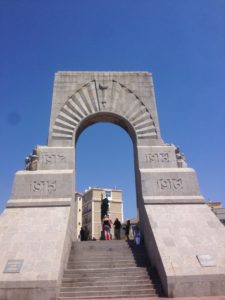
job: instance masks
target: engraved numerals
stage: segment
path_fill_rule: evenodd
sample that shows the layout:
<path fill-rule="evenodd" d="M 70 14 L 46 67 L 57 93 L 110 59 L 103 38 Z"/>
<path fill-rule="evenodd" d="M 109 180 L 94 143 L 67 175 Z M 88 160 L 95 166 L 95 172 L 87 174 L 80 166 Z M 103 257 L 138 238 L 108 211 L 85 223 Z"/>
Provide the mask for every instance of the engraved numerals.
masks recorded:
<path fill-rule="evenodd" d="M 160 178 L 162 179 L 158 179 L 157 182 L 158 187 L 162 190 L 179 190 L 183 189 L 183 183 L 181 178 L 175 179 L 166 179 Z"/>
<path fill-rule="evenodd" d="M 52 193 L 56 191 L 56 181 L 42 180 L 36 180 L 38 181 L 33 181 L 30 186 L 30 189 L 33 194 L 47 194 L 47 195 Z"/>
<path fill-rule="evenodd" d="M 58 154 L 51 154 L 44 152 L 42 155 L 43 161 L 44 163 L 49 164 L 60 162 L 64 162 L 66 159 L 66 157 L 62 155 Z"/>
<path fill-rule="evenodd" d="M 169 162 L 169 153 L 162 152 L 160 153 L 146 153 L 145 155 L 147 163 L 148 162 Z"/>

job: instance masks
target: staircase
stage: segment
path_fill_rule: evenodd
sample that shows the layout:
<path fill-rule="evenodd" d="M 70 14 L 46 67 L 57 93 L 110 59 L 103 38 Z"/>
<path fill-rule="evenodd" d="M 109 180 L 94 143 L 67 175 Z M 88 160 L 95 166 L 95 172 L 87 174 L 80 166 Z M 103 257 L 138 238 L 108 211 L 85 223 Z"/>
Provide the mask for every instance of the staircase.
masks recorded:
<path fill-rule="evenodd" d="M 143 245 L 135 246 L 133 241 L 126 242 L 121 240 L 119 241 L 114 240 L 112 241 L 96 241 L 74 242 L 72 246 L 67 267 L 65 270 L 59 295 L 58 300 L 89 299 L 137 297 L 157 297 L 161 295 L 161 289 L 160 282 L 156 274 L 149 264 L 145 249 Z"/>

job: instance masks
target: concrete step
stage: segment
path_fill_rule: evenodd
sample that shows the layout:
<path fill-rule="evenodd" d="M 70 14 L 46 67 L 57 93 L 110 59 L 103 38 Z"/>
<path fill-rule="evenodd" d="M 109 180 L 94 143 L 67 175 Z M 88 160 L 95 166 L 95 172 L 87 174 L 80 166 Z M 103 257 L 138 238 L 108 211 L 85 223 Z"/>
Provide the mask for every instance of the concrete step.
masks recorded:
<path fill-rule="evenodd" d="M 130 289 L 128 290 L 131 291 L 136 291 L 140 289 L 143 289 L 154 290 L 154 289 L 153 285 L 148 283 L 146 284 L 136 284 L 136 285 L 132 283 L 132 285 L 124 285 L 124 284 L 120 282 L 118 285 L 111 285 L 107 283 L 106 285 L 104 282 L 104 290 L 107 290 L 107 293 L 113 291 L 122 291 Z M 78 286 L 72 287 L 62 287 L 60 292 L 62 293 L 67 292 L 88 292 L 86 291 L 91 292 L 101 291 L 102 285 L 95 285 L 91 286 L 87 286 L 79 287 Z"/>
<path fill-rule="evenodd" d="M 89 296 L 84 296 L 66 297 L 57 297 L 57 300 L 78 300 L 83 299 L 96 300 L 100 299 L 104 300 L 111 299 L 116 299 L 123 298 L 121 299 L 128 298 L 139 298 L 137 299 L 143 298 L 144 300 L 148 300 L 152 298 L 152 300 L 153 300 L 159 297 L 158 295 L 153 295 L 153 296 L 149 293 L 150 294 L 145 293 L 147 294 L 141 294 L 137 295 L 131 294 L 133 295 L 121 295 L 123 296 L 117 295 L 107 295 L 107 298 L 105 295 L 101 296 L 100 295 L 96 296 L 91 295 Z"/>
<path fill-rule="evenodd" d="M 123 268 L 130 267 L 134 267 L 138 265 L 134 262 L 110 262 L 96 263 L 92 262 L 94 263 L 68 263 L 67 268 L 70 269 L 78 269 L 76 268 L 83 269 L 92 269 L 96 267 L 100 269 L 101 268 L 107 268 L 111 270 L 112 268 L 121 267 L 125 267 Z M 142 265 L 145 266 L 144 262 Z"/>
<path fill-rule="evenodd" d="M 99 240 L 95 241 L 89 241 L 77 242 L 77 241 L 72 243 L 71 251 L 72 250 L 75 248 L 86 247 L 92 246 L 90 247 L 103 247 L 107 246 L 116 247 L 116 248 L 122 246 L 132 247 L 136 247 L 137 245 L 134 242 L 134 240 L 127 241 L 123 240 L 112 240 L 108 241 L 102 240 Z M 144 244 L 141 244 L 137 246 L 139 247 L 144 247 Z"/>
<path fill-rule="evenodd" d="M 130 274 L 126 274 L 126 277 L 124 274 L 114 273 L 116 274 L 111 274 L 109 279 L 107 279 L 107 275 L 106 273 L 98 274 L 94 274 L 90 275 L 86 274 L 78 275 L 80 274 L 64 274 L 63 281 L 61 282 L 72 282 L 70 281 L 77 282 L 94 282 L 106 280 L 114 281 L 127 281 L 146 280 L 150 280 L 149 276 L 146 271 L 146 273 L 142 273 L 134 274 L 136 273 Z"/>
<path fill-rule="evenodd" d="M 95 251 L 95 250 L 99 251 L 104 250 L 108 251 L 124 249 L 123 250 L 129 249 L 133 250 L 136 249 L 137 251 L 145 248 L 143 247 L 145 246 L 139 246 L 123 244 L 116 245 L 116 244 L 114 245 L 109 242 L 107 244 L 103 245 L 101 245 L 101 242 L 96 242 L 99 244 L 87 244 L 85 243 L 81 245 L 73 247 L 71 250 L 72 252 L 77 251 L 84 249 L 88 249 L 90 251 Z"/>
<path fill-rule="evenodd" d="M 122 290 L 113 290 L 107 291 L 109 290 L 104 290 L 104 288 L 103 288 L 99 291 L 91 291 L 87 290 L 82 292 L 83 291 L 77 292 L 60 292 L 60 297 L 79 297 L 96 296 L 103 296 L 106 298 L 109 296 L 120 297 L 124 297 L 124 295 L 128 296 L 129 295 L 130 297 L 143 295 L 151 297 L 153 297 L 157 296 L 157 295 L 154 289 L 146 289 L 130 290 L 129 288 Z"/>
<path fill-rule="evenodd" d="M 102 278 L 97 278 L 99 277 L 95 278 L 91 278 L 84 280 L 74 280 L 71 278 L 67 278 L 70 279 L 66 281 L 65 278 L 62 283 L 62 287 L 84 287 L 88 288 L 90 286 L 98 286 L 102 287 Z M 104 279 L 104 284 L 107 285 L 105 284 L 112 286 L 120 285 L 122 283 L 123 286 L 132 284 L 136 285 L 143 284 L 149 284 L 151 283 L 153 287 L 154 285 L 150 282 L 148 277 L 147 276 L 144 278 L 134 279 L 131 277 L 128 279 L 124 279 L 124 277 L 119 278 L 115 278 L 112 280 L 111 276 L 108 280 Z"/>
<path fill-rule="evenodd" d="M 66 269 L 64 272 L 64 276 L 74 274 L 72 275 L 87 276 L 96 276 L 98 273 L 98 277 L 101 273 L 101 276 L 107 276 L 108 273 L 109 275 L 109 269 L 107 268 L 101 268 L 99 269 L 95 268 L 93 269 L 89 269 L 87 273 L 87 269 Z M 143 268 L 139 267 L 131 267 L 129 268 L 114 268 L 110 270 L 110 276 L 114 275 L 116 276 L 120 275 L 122 276 L 138 274 L 139 275 L 148 274 L 148 270 L 144 267 Z"/>
<path fill-rule="evenodd" d="M 82 256 L 72 255 L 74 256 L 69 256 L 69 258 L 68 262 L 104 262 L 113 261 L 111 262 L 120 261 L 142 261 L 149 262 L 149 260 L 147 256 L 141 255 L 136 256 L 132 255 L 113 255 L 95 256 Z"/>
<path fill-rule="evenodd" d="M 77 244 L 71 249 L 72 251 L 76 250 L 85 249 L 93 250 L 112 249 L 116 250 L 117 249 L 129 249 L 130 247 L 127 243 L 123 242 L 124 243 L 113 243 L 109 241 L 105 243 L 103 242 L 99 242 L 99 241 L 97 242 L 86 242 Z"/>
<path fill-rule="evenodd" d="M 99 249 L 94 249 L 88 250 L 88 253 L 87 253 L 83 251 L 87 251 L 85 249 L 73 250 L 75 251 L 71 252 L 71 255 L 75 256 L 79 255 L 79 257 L 87 256 L 85 257 L 92 256 L 98 256 L 98 257 L 106 255 L 106 256 L 109 255 L 119 256 L 128 255 L 132 255 L 134 254 L 130 252 L 130 249 L 127 249 L 121 248 L 116 250 L 112 249 L 103 249 L 97 250 Z M 136 252 L 137 254 L 143 252 L 139 250 L 139 251 Z"/>
<path fill-rule="evenodd" d="M 79 256 L 73 255 L 75 256 L 69 256 L 68 262 L 81 262 L 90 261 L 101 262 L 106 261 L 104 262 L 111 261 L 142 261 L 149 262 L 149 260 L 147 256 L 141 255 L 134 256 L 123 254 L 125 255 L 116 255 L 118 256 L 112 255 L 110 253 L 110 255 L 96 256 Z"/>
<path fill-rule="evenodd" d="M 133 253 L 128 249 L 129 250 L 117 252 L 113 251 L 93 251 L 93 254 L 92 252 L 86 253 L 84 249 L 82 253 L 79 253 L 76 251 L 70 253 L 70 257 L 76 257 L 81 259 L 90 257 L 91 258 L 112 257 L 143 257 L 141 256 L 148 257 L 145 252 L 144 254 L 143 251 L 140 250 Z"/>
<path fill-rule="evenodd" d="M 160 293 L 161 286 L 150 267 L 144 246 L 135 246 L 133 242 L 119 241 L 88 241 L 86 242 L 75 242 L 72 247 L 67 266 L 64 273 L 58 300 L 75 299 L 99 299 L 108 298 L 149 297 L 157 297 Z M 152 280 L 148 277 L 151 273 Z"/>
<path fill-rule="evenodd" d="M 127 253 L 115 253 L 113 252 L 109 254 L 110 253 L 95 253 L 91 254 L 91 253 L 88 254 L 83 252 L 82 254 L 72 253 L 70 254 L 69 259 L 69 260 L 74 259 L 83 261 L 84 260 L 93 260 L 100 261 L 98 260 L 116 259 L 132 259 L 136 258 L 139 259 L 143 258 L 147 260 L 148 258 L 148 256 L 142 252 L 133 254 L 134 253 L 125 252 Z"/>
<path fill-rule="evenodd" d="M 132 253 L 129 248 L 128 250 L 121 249 L 121 251 L 107 251 L 109 250 L 103 251 L 105 250 L 97 251 L 89 251 L 89 253 L 86 253 L 85 250 L 71 252 L 69 257 L 71 258 L 74 257 L 81 259 L 91 258 L 91 259 L 95 257 L 97 260 L 97 258 L 106 257 L 113 257 L 117 258 L 122 257 L 120 258 L 131 257 L 142 257 L 142 256 L 147 258 L 148 257 L 143 251 L 139 250 L 133 253 Z"/>
<path fill-rule="evenodd" d="M 124 264 L 120 263 L 122 264 L 110 264 L 88 265 L 79 265 L 75 266 L 74 264 L 68 264 L 67 269 L 68 270 L 86 270 L 91 271 L 96 269 L 98 273 L 102 268 L 102 270 L 109 269 L 107 270 L 111 272 L 112 270 L 114 273 L 114 269 L 117 268 L 121 267 L 126 268 L 137 267 L 144 268 L 145 266 L 145 264 L 137 264 L 133 263 L 129 264 Z"/>
<path fill-rule="evenodd" d="M 124 257 L 129 256 L 127 257 L 138 256 L 143 256 L 147 257 L 147 254 L 143 255 L 143 251 L 139 250 L 135 252 L 134 253 L 129 250 L 131 249 L 125 250 L 127 249 L 121 249 L 118 251 L 111 250 L 113 251 L 107 250 L 93 250 L 88 252 L 90 253 L 83 252 L 86 250 L 81 251 L 77 251 L 71 252 L 71 256 L 74 257 L 74 256 L 77 257 L 81 258 L 84 257 L 100 257 L 108 256 L 119 257 Z"/>
<path fill-rule="evenodd" d="M 131 240 L 128 242 L 124 240 L 112 240 L 108 241 L 104 240 L 98 240 L 94 241 L 88 241 L 78 242 L 76 241 L 72 243 L 72 250 L 75 247 L 79 247 L 85 245 L 83 244 L 90 245 L 101 245 L 101 246 L 110 244 L 111 245 L 117 246 L 122 245 L 129 245 L 129 244 L 134 242 L 132 241 L 131 243 Z"/>
<path fill-rule="evenodd" d="M 85 262 L 97 262 L 95 263 L 103 262 L 107 262 L 112 261 L 110 262 L 115 262 L 120 261 L 118 262 L 124 261 L 128 261 L 128 262 L 132 261 L 141 260 L 139 261 L 147 260 L 146 257 L 141 257 L 141 256 L 136 259 L 134 257 L 130 256 L 121 256 L 105 255 L 107 256 L 99 257 L 88 257 L 90 256 L 80 258 L 76 256 L 70 256 L 68 262 L 80 262 L 84 263 Z"/>
<path fill-rule="evenodd" d="M 75 249 L 81 249 L 83 248 L 88 249 L 86 248 L 93 249 L 102 249 L 111 248 L 115 249 L 124 248 L 131 248 L 129 249 L 136 248 L 144 248 L 144 245 L 135 245 L 135 242 L 129 243 L 123 241 L 121 244 L 119 241 L 111 241 L 102 242 L 104 241 L 92 241 L 90 242 L 84 242 L 79 243 L 79 242 L 74 244 L 71 249 L 72 251 Z"/>
<path fill-rule="evenodd" d="M 131 257 L 110 257 L 104 256 L 106 257 L 98 258 L 90 257 L 79 259 L 79 257 L 70 257 L 68 261 L 68 263 L 89 263 L 93 262 L 97 263 L 108 262 L 121 262 L 125 261 L 130 262 L 144 262 L 149 263 L 149 262 L 148 258 L 144 257 L 137 257 L 139 258 Z"/>
<path fill-rule="evenodd" d="M 119 241 L 88 241 L 86 242 L 80 242 L 75 243 L 72 247 L 71 252 L 75 252 L 81 251 L 84 249 L 90 251 L 114 251 L 114 249 L 116 253 L 116 250 L 126 250 L 131 249 L 131 250 L 135 249 L 138 251 L 145 248 L 143 247 L 145 246 L 141 245 L 137 246 L 133 243 L 128 244 L 127 242 L 123 241 L 122 243 Z"/>
<path fill-rule="evenodd" d="M 107 274 L 105 273 L 106 274 L 101 274 L 91 275 L 85 274 L 81 275 L 77 274 L 72 274 L 64 275 L 63 280 L 67 281 L 80 282 L 89 282 L 104 281 L 105 278 L 107 278 Z M 132 276 L 131 274 L 124 275 L 119 274 L 115 274 L 115 275 L 110 276 L 110 280 L 113 281 L 117 280 L 118 281 L 125 281 L 129 280 L 131 282 L 138 280 L 146 280 L 148 279 L 151 283 L 151 279 L 150 279 L 148 274 L 140 274 L 136 275 L 136 274 Z M 157 280 L 153 279 L 154 282 L 157 282 L 155 281 Z"/>
<path fill-rule="evenodd" d="M 136 259 L 132 258 L 128 259 L 114 259 L 106 258 L 108 259 L 96 260 L 86 260 L 72 259 L 68 261 L 68 264 L 83 265 L 87 265 L 110 264 L 117 264 L 132 263 L 136 265 L 143 264 L 147 265 L 145 266 L 150 266 L 149 261 L 146 259 Z"/>

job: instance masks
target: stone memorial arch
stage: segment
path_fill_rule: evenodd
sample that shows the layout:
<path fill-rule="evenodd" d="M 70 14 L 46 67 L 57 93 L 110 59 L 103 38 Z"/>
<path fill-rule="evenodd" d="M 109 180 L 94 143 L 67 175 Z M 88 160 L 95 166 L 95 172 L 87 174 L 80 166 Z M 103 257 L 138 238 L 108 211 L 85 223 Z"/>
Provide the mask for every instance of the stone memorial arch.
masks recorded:
<path fill-rule="evenodd" d="M 0 245 L 1 249 L 0 264 L 0 299 L 9 299 L 52 300 L 56 297 L 61 280 L 64 267 L 67 262 L 71 244 L 75 236 L 74 227 L 76 215 L 74 205 L 75 179 L 75 164 L 76 140 L 85 128 L 97 122 L 111 122 L 117 124 L 125 129 L 133 140 L 137 198 L 141 229 L 151 262 L 157 268 L 165 293 L 169 296 L 196 296 L 225 294 L 225 229 L 206 204 L 200 192 L 194 169 L 187 166 L 183 156 L 175 146 L 166 144 L 161 139 L 151 74 L 144 72 L 58 72 L 55 77 L 49 135 L 47 146 L 36 146 L 37 156 L 35 170 L 18 171 L 15 175 L 11 196 L 3 213 L 0 218 Z"/>

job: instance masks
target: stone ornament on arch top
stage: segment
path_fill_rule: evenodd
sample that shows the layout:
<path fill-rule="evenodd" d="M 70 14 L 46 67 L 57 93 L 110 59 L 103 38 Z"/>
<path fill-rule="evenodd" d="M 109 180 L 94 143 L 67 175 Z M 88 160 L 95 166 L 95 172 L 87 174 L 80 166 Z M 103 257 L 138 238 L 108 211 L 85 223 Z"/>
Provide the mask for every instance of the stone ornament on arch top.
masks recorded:
<path fill-rule="evenodd" d="M 80 123 L 84 121 L 87 117 L 93 116 L 93 120 L 100 115 L 101 115 L 98 121 L 111 121 L 116 124 L 116 118 L 122 118 L 130 124 L 136 136 L 135 138 L 139 140 L 158 139 L 160 134 L 150 111 L 138 95 L 137 95 L 130 89 L 116 80 L 98 80 L 94 79 L 86 83 L 72 94 L 62 105 L 55 119 L 50 132 L 49 139 L 51 146 L 58 145 L 57 141 L 61 140 L 71 142 L 71 147 L 74 143 L 75 133 L 79 127 Z"/>

